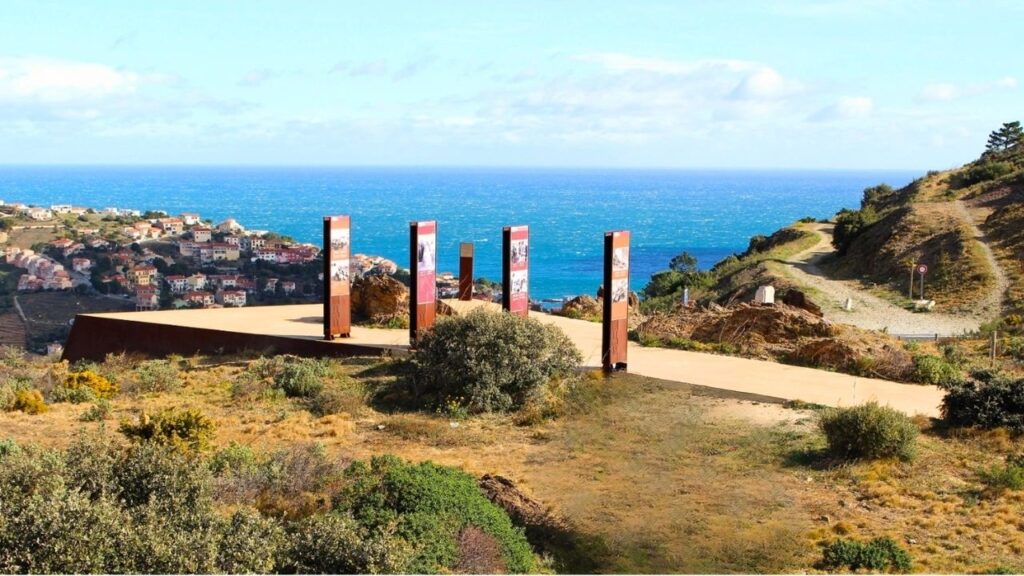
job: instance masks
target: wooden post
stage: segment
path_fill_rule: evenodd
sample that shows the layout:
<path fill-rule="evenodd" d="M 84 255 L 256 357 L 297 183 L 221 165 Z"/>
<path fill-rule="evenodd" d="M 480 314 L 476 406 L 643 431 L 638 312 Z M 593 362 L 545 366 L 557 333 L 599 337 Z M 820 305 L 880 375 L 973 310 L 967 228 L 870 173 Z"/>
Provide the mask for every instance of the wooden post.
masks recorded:
<path fill-rule="evenodd" d="M 419 338 L 433 326 L 436 313 L 436 240 L 437 226 L 435 221 L 410 222 L 410 317 L 409 321 L 410 331 L 410 346 L 415 346 Z"/>
<path fill-rule="evenodd" d="M 472 300 L 474 283 L 473 276 L 474 245 L 471 243 L 460 243 L 460 257 L 459 286 L 458 299 L 464 301 Z"/>
<path fill-rule="evenodd" d="M 993 329 L 991 336 L 990 353 L 991 368 L 995 368 L 996 359 L 997 353 L 997 347 L 998 331 Z"/>
<path fill-rule="evenodd" d="M 908 299 L 913 300 L 913 291 L 914 281 L 915 265 L 911 264 L 910 268 L 910 272 L 908 292 Z"/>
<path fill-rule="evenodd" d="M 628 336 L 629 264 L 630 235 L 628 231 L 606 232 L 604 242 L 604 272 L 603 276 L 604 288 L 602 319 L 602 366 L 605 371 L 625 370 L 627 366 Z"/>
<path fill-rule="evenodd" d="M 324 286 L 323 321 L 324 337 L 327 341 L 338 337 L 347 337 L 351 334 L 350 275 L 350 234 L 351 224 L 349 216 L 325 216 L 323 220 L 323 239 L 324 253 L 323 264 Z"/>

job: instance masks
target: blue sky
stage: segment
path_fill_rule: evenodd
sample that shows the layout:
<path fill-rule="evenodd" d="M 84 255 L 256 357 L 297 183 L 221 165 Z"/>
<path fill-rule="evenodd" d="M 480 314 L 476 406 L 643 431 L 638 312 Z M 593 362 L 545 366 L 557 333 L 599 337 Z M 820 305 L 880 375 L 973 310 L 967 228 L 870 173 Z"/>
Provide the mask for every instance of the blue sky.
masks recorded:
<path fill-rule="evenodd" d="M 156 2 L 0 0 L 0 163 L 422 165 L 782 168 L 946 168 L 977 157 L 990 130 L 1007 120 L 1022 119 L 1024 66 L 1019 55 L 1024 2 L 941 0 L 705 1 L 432 1 L 190 1 Z"/>

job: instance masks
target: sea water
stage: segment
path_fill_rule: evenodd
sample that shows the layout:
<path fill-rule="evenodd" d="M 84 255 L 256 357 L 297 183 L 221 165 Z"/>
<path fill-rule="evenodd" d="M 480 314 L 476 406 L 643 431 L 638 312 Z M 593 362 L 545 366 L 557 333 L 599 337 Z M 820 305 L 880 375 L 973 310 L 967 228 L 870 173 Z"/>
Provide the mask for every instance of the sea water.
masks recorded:
<path fill-rule="evenodd" d="M 604 231 L 631 230 L 631 285 L 639 290 L 652 273 L 665 268 L 673 255 L 688 250 L 704 269 L 732 253 L 744 251 L 752 234 L 767 234 L 802 217 L 829 217 L 842 207 L 858 207 L 863 188 L 884 182 L 900 187 L 919 174 L 915 171 L 599 170 L 595 169 L 256 167 L 104 167 L 0 166 L 0 200 L 40 205 L 67 204 L 97 208 L 111 207 L 163 210 L 171 214 L 197 212 L 218 222 L 231 216 L 248 228 L 279 232 L 302 242 L 321 243 L 323 215 L 348 214 L 352 216 L 354 252 L 382 255 L 408 267 L 408 221 L 435 219 L 438 223 L 438 271 L 458 272 L 458 243 L 473 242 L 476 246 L 475 275 L 500 280 L 502 226 L 530 225 L 531 297 L 538 300 L 595 292 L 600 282 Z"/>

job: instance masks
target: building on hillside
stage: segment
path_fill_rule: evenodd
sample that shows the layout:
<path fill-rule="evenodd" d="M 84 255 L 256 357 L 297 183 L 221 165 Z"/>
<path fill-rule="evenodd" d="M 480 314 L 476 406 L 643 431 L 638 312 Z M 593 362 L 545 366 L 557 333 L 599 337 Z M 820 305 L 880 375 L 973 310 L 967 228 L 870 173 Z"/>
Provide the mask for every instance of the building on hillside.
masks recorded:
<path fill-rule="evenodd" d="M 148 264 L 138 264 L 130 269 L 128 276 L 129 281 L 132 286 L 147 286 L 155 284 L 158 273 L 155 266 Z"/>
<path fill-rule="evenodd" d="M 197 247 L 198 256 L 201 263 L 211 263 L 221 261 L 237 261 L 241 255 L 238 247 L 223 243 L 207 243 Z"/>
<path fill-rule="evenodd" d="M 205 289 L 208 283 L 207 276 L 201 273 L 197 273 L 189 276 L 186 280 L 188 291 L 196 291 Z"/>
<path fill-rule="evenodd" d="M 71 213 L 72 207 L 71 205 L 60 204 L 62 205 L 51 205 L 50 208 L 51 211 L 56 214 L 67 214 Z"/>
<path fill-rule="evenodd" d="M 268 278 L 264 286 L 263 291 L 272 293 L 276 292 L 277 287 L 279 282 L 279 278 Z"/>
<path fill-rule="evenodd" d="M 220 290 L 216 296 L 216 302 L 226 307 L 244 307 L 246 304 L 246 292 L 243 290 Z"/>
<path fill-rule="evenodd" d="M 232 234 L 238 233 L 241 234 L 245 232 L 245 228 L 233 218 L 229 218 L 216 226 L 216 231 Z"/>
<path fill-rule="evenodd" d="M 265 238 L 249 235 L 245 236 L 241 236 L 239 244 L 241 249 L 248 252 L 252 252 L 266 247 L 267 242 Z"/>
<path fill-rule="evenodd" d="M 162 218 L 157 221 L 157 224 L 162 230 L 165 235 L 171 235 L 176 236 L 181 234 L 184 230 L 184 225 L 183 221 L 177 218 Z"/>
<path fill-rule="evenodd" d="M 182 294 L 188 291 L 189 286 L 187 277 L 183 275 L 169 275 L 164 278 L 173 294 Z"/>
<path fill-rule="evenodd" d="M 152 285 L 146 286 L 136 286 L 134 294 L 135 307 L 137 311 L 155 310 L 159 309 L 159 291 L 156 286 Z"/>
<path fill-rule="evenodd" d="M 190 291 L 184 295 L 183 299 L 188 305 L 193 306 L 206 308 L 215 304 L 215 297 L 212 293 L 204 291 Z"/>
<path fill-rule="evenodd" d="M 77 257 L 72 259 L 72 269 L 76 272 L 86 274 L 90 273 L 93 266 L 93 262 L 88 258 L 81 258 Z"/>
<path fill-rule="evenodd" d="M 212 241 L 212 230 L 207 227 L 198 226 L 192 228 L 191 231 L 193 238 L 193 242 L 198 243 L 207 243 Z"/>
<path fill-rule="evenodd" d="M 178 216 L 186 226 L 193 226 L 197 225 L 201 223 L 201 216 L 197 213 L 183 213 Z"/>
<path fill-rule="evenodd" d="M 37 207 L 31 207 L 24 213 L 31 219 L 41 221 L 51 220 L 53 217 L 53 212 L 47 208 Z"/>
<path fill-rule="evenodd" d="M 282 290 L 285 295 L 290 295 L 295 292 L 296 288 L 296 283 L 291 280 L 282 282 Z"/>
<path fill-rule="evenodd" d="M 46 348 L 47 352 L 47 356 L 54 359 L 59 359 L 63 355 L 64 349 L 62 343 L 58 342 L 48 342 Z"/>
<path fill-rule="evenodd" d="M 223 238 L 223 242 L 233 246 L 240 247 L 240 237 L 235 235 L 228 235 Z"/>

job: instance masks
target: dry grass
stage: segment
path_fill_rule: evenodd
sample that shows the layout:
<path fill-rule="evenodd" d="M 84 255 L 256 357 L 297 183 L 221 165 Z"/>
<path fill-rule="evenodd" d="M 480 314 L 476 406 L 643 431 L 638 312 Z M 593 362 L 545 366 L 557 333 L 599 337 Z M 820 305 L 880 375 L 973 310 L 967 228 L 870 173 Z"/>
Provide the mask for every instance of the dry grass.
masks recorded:
<path fill-rule="evenodd" d="M 996 497 L 983 495 L 975 471 L 1024 446 L 1003 432 L 943 438 L 929 432 L 921 438 L 920 455 L 913 463 L 884 462 L 837 465 L 821 459 L 823 441 L 814 428 L 814 413 L 709 394 L 689 387 L 622 374 L 607 380 L 585 379 L 594 388 L 585 403 L 561 420 L 517 427 L 511 417 L 490 415 L 453 422 L 435 413 L 402 411 L 369 404 L 347 408 L 345 412 L 316 418 L 298 400 L 234 400 L 230 387 L 246 362 L 191 359 L 181 360 L 186 382 L 180 392 L 115 398 L 112 402 L 113 416 L 103 424 L 78 421 L 89 405 L 56 404 L 46 415 L 30 416 L 16 412 L 0 414 L 0 435 L 53 446 L 68 443 L 79 428 L 114 427 L 118 419 L 169 406 L 199 408 L 218 424 L 213 444 L 223 446 L 233 441 L 266 451 L 315 440 L 340 459 L 354 459 L 384 453 L 460 466 L 475 474 L 493 473 L 506 476 L 567 521 L 572 549 L 555 554 L 556 568 L 621 572 L 790 572 L 811 569 L 821 553 L 817 546 L 838 537 L 892 536 L 914 556 L 916 570 L 962 572 L 1015 564 L 1024 549 L 1024 494 L 1011 492 Z M 388 385 L 394 366 L 353 358 L 338 369 L 370 387 Z"/>

